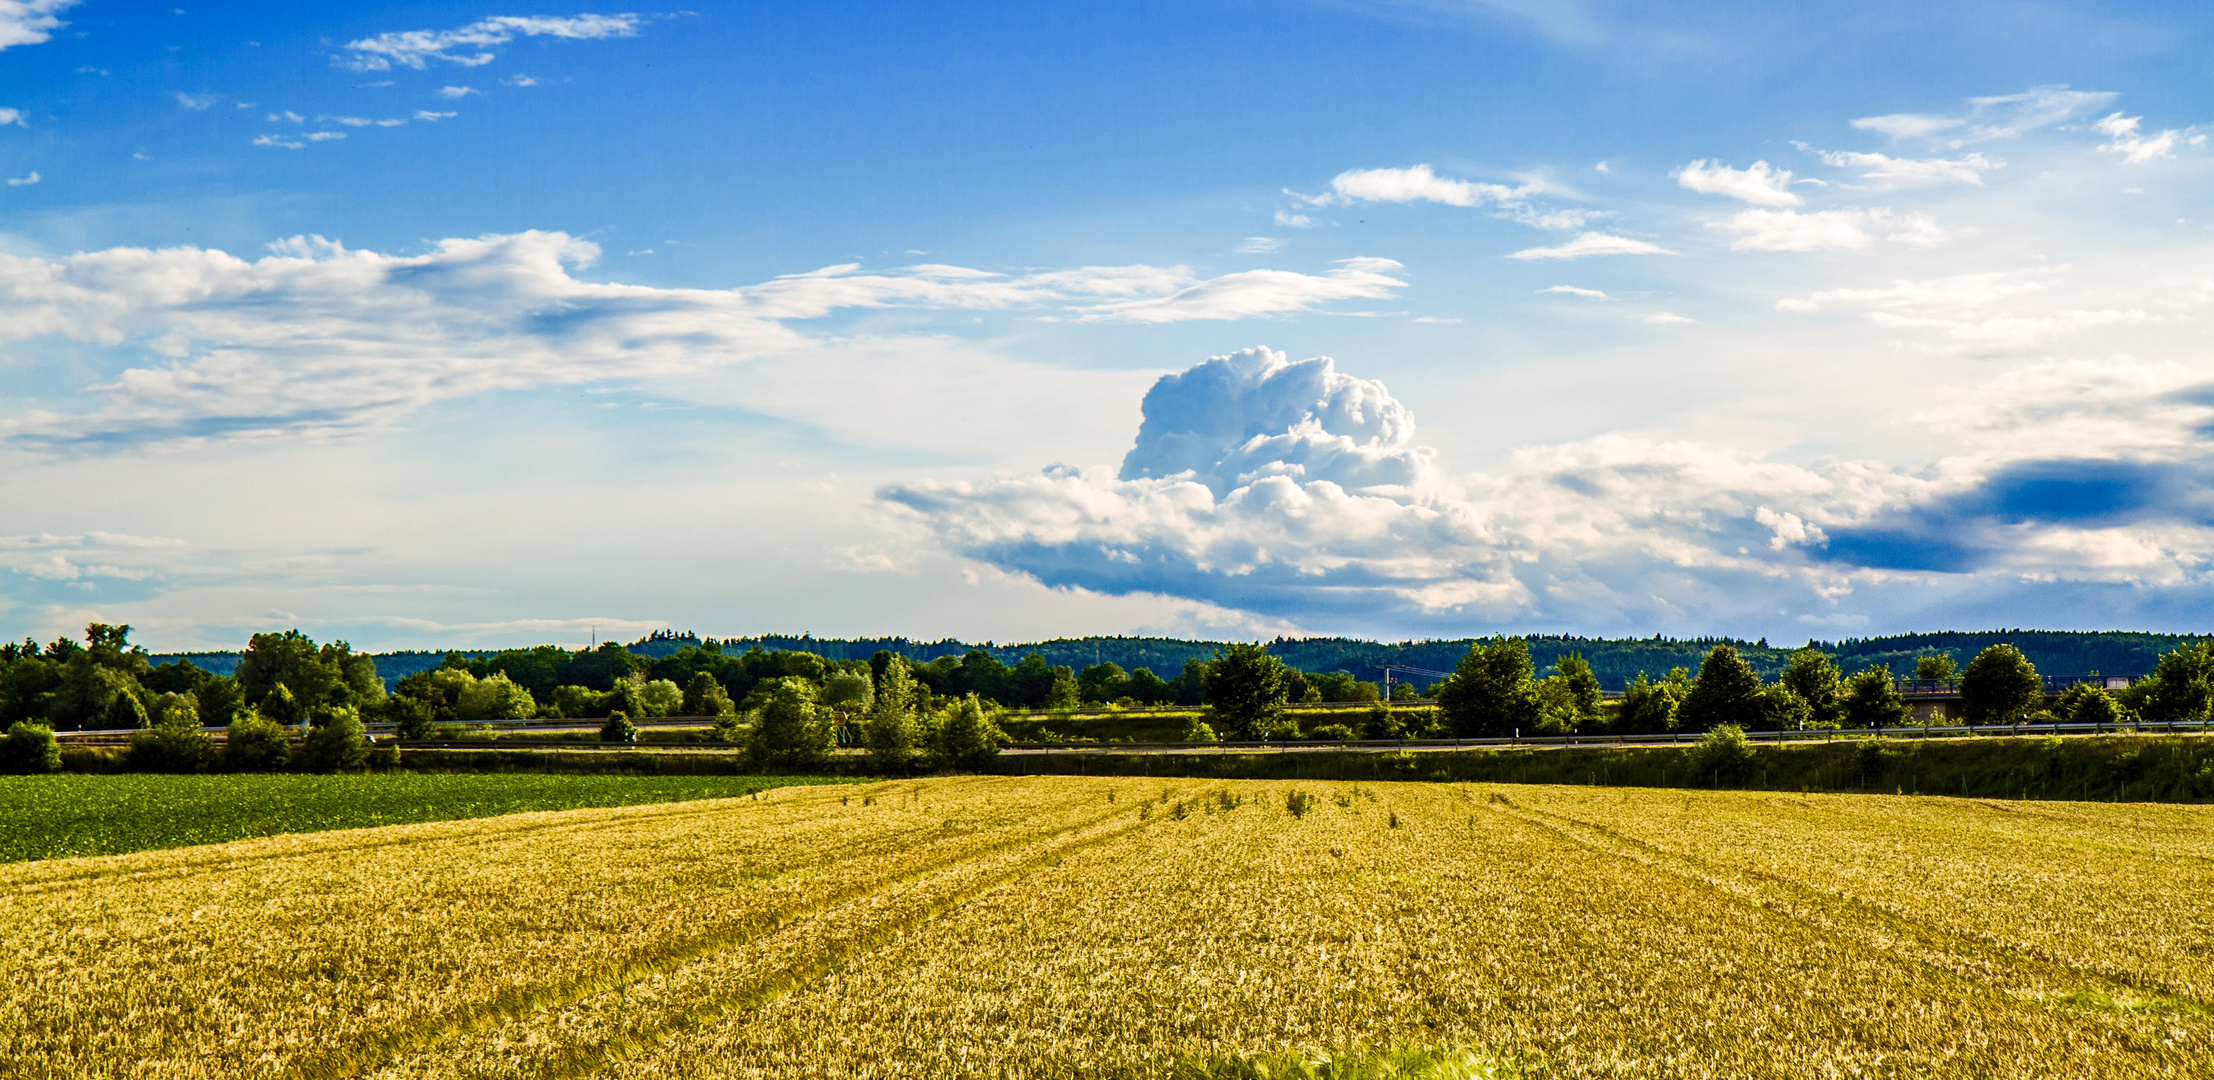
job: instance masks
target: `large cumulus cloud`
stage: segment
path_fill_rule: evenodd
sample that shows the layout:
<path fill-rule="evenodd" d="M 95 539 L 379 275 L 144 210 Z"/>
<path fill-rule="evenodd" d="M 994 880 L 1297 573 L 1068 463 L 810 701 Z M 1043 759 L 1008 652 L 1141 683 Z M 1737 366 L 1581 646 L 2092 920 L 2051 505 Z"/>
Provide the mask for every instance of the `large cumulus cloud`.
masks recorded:
<path fill-rule="evenodd" d="M 1868 460 L 1775 461 L 1725 448 L 1621 434 L 1520 450 L 1493 472 L 1453 476 L 1416 440 L 1413 414 L 1379 383 L 1341 372 L 1328 357 L 1299 361 L 1256 347 L 1161 378 L 1146 396 L 1138 439 L 1118 468 L 1054 466 L 1034 475 L 890 485 L 878 496 L 960 554 L 1055 585 L 1113 593 L 1158 592 L 1292 621 L 1311 628 L 1550 626 L 1719 629 L 1781 619 L 1849 629 L 1867 604 L 1895 613 L 1942 600 L 1968 610 L 2007 590 L 2039 588 L 2114 607 L 2114 590 L 2204 596 L 2214 564 L 2214 478 L 2204 437 L 2214 400 L 2179 368 L 2124 363 L 2047 365 L 2016 372 L 1972 405 L 1924 418 L 1964 432 L 1964 453 L 1910 467 Z"/>

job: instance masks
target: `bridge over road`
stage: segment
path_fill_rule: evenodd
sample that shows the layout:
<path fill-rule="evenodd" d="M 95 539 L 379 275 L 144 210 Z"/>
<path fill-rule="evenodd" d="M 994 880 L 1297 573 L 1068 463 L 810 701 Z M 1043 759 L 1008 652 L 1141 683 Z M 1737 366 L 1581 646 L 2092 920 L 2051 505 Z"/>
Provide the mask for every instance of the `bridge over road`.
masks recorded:
<path fill-rule="evenodd" d="M 1961 718 L 1959 679 L 1907 679 L 1896 680 L 1897 688 L 1912 709 L 1916 723 L 1928 724 Z M 2093 675 L 2078 676 L 2041 676 L 2047 707 L 2052 706 L 2070 690 L 2080 685 L 2088 685 L 2112 692 L 2125 689 L 2147 676 L 2141 675 Z"/>

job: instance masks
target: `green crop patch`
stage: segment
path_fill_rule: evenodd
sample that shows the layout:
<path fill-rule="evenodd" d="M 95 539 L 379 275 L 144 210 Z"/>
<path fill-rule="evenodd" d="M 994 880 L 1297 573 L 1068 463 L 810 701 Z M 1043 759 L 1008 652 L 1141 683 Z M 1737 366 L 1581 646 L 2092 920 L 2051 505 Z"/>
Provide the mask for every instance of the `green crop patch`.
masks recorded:
<path fill-rule="evenodd" d="M 743 796 L 776 787 L 833 782 L 822 777 L 470 774 L 248 775 L 65 775 L 0 777 L 0 862 L 112 854 L 225 842 L 260 836 L 487 817 L 524 812 L 609 807 Z"/>

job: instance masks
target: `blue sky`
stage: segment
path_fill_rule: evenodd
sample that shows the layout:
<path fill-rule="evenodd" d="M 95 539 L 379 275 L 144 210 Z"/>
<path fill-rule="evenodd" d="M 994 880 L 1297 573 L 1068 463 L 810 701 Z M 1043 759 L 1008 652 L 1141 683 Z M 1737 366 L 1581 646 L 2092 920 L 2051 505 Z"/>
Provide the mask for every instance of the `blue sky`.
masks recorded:
<path fill-rule="evenodd" d="M 2203 629 L 2214 602 L 2209 154 L 2210 15 L 2197 5 L 1863 4 L 1843 14 L 1784 5 L 1369 2 L 1040 5 L 716 5 L 679 13 L 447 4 L 215 7 L 17 0 L 0 8 L 0 625 L 44 638 L 101 618 L 166 648 L 226 645 L 279 624 L 380 647 L 575 641 L 661 628 L 1014 639 L 1098 632 L 1424 636 L 1497 630 L 1823 637 L 1986 625 Z"/>

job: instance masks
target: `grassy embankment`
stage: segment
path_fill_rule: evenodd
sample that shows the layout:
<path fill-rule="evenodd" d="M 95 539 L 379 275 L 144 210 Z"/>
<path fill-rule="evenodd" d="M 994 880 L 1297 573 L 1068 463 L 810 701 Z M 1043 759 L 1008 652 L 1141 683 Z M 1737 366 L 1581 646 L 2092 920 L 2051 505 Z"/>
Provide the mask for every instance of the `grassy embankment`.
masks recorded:
<path fill-rule="evenodd" d="M 208 844 L 259 836 L 486 817 L 523 812 L 617 806 L 740 796 L 780 786 L 832 782 L 823 777 L 715 777 L 569 776 L 511 773 L 507 774 L 347 775 L 73 775 L 0 777 L 0 862 L 120 853 Z"/>
<path fill-rule="evenodd" d="M 1750 758 L 1735 769 L 1713 769 L 1696 747 L 1572 747 L 1391 752 L 1358 751 L 1224 752 L 1129 754 L 1007 755 L 994 763 L 996 773 L 1026 775 L 1170 776 L 1243 779 L 1404 780 L 1634 787 L 1945 795 L 2013 799 L 2187 802 L 2214 801 L 2214 735 L 2109 735 L 2105 736 L 1940 739 L 1856 738 L 1824 742 L 1755 745 Z"/>
<path fill-rule="evenodd" d="M 1240 1062 L 1358 1047 L 1438 1047 L 1451 1069 L 1581 1077 L 2198 1076 L 2214 1051 L 2214 812 L 2200 807 L 2008 804 L 1954 799 L 1473 785 L 971 777 L 769 792 L 751 799 L 541 814 L 246 841 L 219 847 L 1 866 L 0 1057 L 23 1075 L 431 1078 L 590 1075 L 620 1078 L 1256 1075 Z"/>

